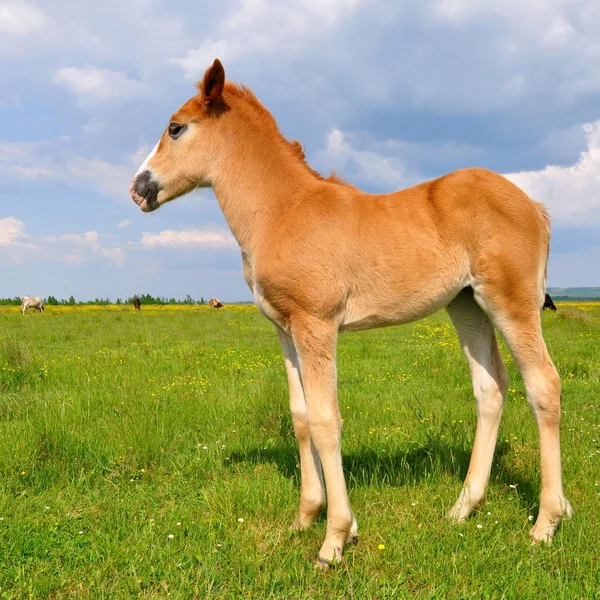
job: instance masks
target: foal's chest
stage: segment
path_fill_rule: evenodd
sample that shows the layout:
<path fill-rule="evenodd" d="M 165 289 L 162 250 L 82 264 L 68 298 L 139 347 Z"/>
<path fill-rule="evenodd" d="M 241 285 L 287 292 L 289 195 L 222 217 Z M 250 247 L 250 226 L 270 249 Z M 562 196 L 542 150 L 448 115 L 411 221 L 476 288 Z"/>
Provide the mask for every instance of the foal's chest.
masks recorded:
<path fill-rule="evenodd" d="M 268 319 L 284 331 L 289 330 L 284 320 L 277 310 L 273 306 L 265 297 L 263 289 L 258 282 L 254 280 L 251 287 L 253 292 L 255 303 L 261 313 Z"/>
<path fill-rule="evenodd" d="M 269 302 L 265 297 L 264 291 L 256 279 L 250 256 L 243 250 L 242 256 L 244 275 L 246 281 L 253 294 L 255 303 L 260 312 L 268 319 L 283 330 L 287 331 L 287 327 L 278 312 Z"/>

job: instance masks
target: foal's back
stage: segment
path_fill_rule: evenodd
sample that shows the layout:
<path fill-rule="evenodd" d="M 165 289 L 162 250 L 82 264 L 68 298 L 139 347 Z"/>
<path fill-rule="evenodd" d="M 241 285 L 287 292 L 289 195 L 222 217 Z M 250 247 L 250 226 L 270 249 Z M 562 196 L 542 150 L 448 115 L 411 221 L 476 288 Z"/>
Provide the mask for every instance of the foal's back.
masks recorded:
<path fill-rule="evenodd" d="M 395 193 L 379 195 L 367 194 L 351 186 L 325 181 L 317 182 L 293 203 L 278 210 L 268 234 L 279 244 L 263 244 L 256 262 L 262 266 L 257 278 L 265 293 L 277 301 L 276 289 L 284 286 L 293 302 L 308 306 L 319 315 L 337 315 L 343 329 L 365 329 L 418 319 L 445 306 L 465 287 L 490 288 L 491 295 L 517 296 L 528 303 L 538 303 L 537 291 L 542 284 L 548 247 L 548 228 L 544 209 L 502 176 L 483 169 L 461 170 Z"/>

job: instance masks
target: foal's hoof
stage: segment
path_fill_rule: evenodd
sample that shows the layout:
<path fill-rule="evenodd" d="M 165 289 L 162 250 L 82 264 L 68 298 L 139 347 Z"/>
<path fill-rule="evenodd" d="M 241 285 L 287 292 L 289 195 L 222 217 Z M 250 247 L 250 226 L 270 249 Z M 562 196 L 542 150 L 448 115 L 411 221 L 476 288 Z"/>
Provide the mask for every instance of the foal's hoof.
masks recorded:
<path fill-rule="evenodd" d="M 342 562 L 342 556 L 340 548 L 335 548 L 335 555 L 333 559 L 329 560 L 325 558 L 320 555 L 317 556 L 316 567 L 323 571 L 326 571 L 334 568 Z"/>
<path fill-rule="evenodd" d="M 295 532 L 303 532 L 307 530 L 311 526 L 312 522 L 308 522 L 298 517 L 293 522 L 290 527 L 290 531 Z"/>
<path fill-rule="evenodd" d="M 342 561 L 342 549 L 338 547 L 333 547 L 333 554 L 331 559 L 327 559 L 322 555 L 320 553 L 317 557 L 316 566 L 320 569 L 324 571 L 334 567 Z"/>
<path fill-rule="evenodd" d="M 542 514 L 540 514 L 529 534 L 532 540 L 531 544 L 535 545 L 541 542 L 548 544 L 551 544 L 555 534 L 562 520 L 567 520 L 573 518 L 574 512 L 570 503 L 566 498 L 563 498 L 561 504 L 562 515 L 558 517 L 554 517 L 550 518 Z"/>
<path fill-rule="evenodd" d="M 531 529 L 529 534 L 531 539 L 531 546 L 535 546 L 544 543 L 548 545 L 552 543 L 557 528 L 557 524 L 551 523 L 545 526 L 537 526 L 537 524 Z"/>
<path fill-rule="evenodd" d="M 482 505 L 483 497 L 475 501 L 468 501 L 461 496 L 450 510 L 446 514 L 446 518 L 455 524 L 459 524 L 465 522 L 474 511 Z"/>
<path fill-rule="evenodd" d="M 316 567 L 323 571 L 326 571 L 336 566 L 337 563 L 333 561 L 328 560 L 318 555 L 316 563 Z"/>
<path fill-rule="evenodd" d="M 463 523 L 467 520 L 464 512 L 459 509 L 454 509 L 454 508 L 446 513 L 445 517 L 453 524 L 458 524 Z"/>

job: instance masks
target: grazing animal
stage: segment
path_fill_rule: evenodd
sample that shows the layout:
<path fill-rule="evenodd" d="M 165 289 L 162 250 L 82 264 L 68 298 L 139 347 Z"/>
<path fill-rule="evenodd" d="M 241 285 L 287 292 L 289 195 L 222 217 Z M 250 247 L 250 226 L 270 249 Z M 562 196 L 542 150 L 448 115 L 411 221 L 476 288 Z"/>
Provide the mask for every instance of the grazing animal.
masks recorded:
<path fill-rule="evenodd" d="M 141 308 L 141 304 L 140 299 L 136 297 L 136 298 L 133 299 L 133 305 L 135 310 L 140 310 Z"/>
<path fill-rule="evenodd" d="M 447 515 L 457 523 L 467 518 L 484 500 L 509 376 L 498 348 L 495 329 L 502 333 L 521 373 L 539 431 L 541 459 L 541 492 L 539 514 L 530 534 L 534 542 L 551 541 L 561 519 L 573 511 L 563 492 L 559 436 L 560 380 L 542 337 L 540 306 L 544 295 L 551 220 L 544 208 L 503 177 L 481 168 L 463 169 L 401 191 L 379 195 L 368 194 L 332 176 L 324 178 L 307 165 L 300 144 L 284 139 L 274 118 L 249 89 L 226 81 L 222 64 L 216 59 L 199 85 L 199 92 L 174 113 L 161 139 L 134 176 L 130 188 L 131 197 L 145 213 L 198 187 L 211 187 L 241 249 L 245 277 L 260 311 L 275 325 L 285 358 L 293 423 L 299 445 L 301 482 L 299 514 L 292 527 L 305 530 L 317 517 L 327 502 L 327 532 L 317 559 L 323 566 L 340 559 L 345 545 L 357 536 L 357 523 L 347 495 L 340 449 L 341 422 L 337 398 L 336 346 L 339 333 L 414 321 L 445 307 L 455 327 L 471 373 L 477 405 L 477 423 L 471 461 L 461 493 Z"/>
<path fill-rule="evenodd" d="M 211 298 L 209 302 L 209 306 L 215 309 L 225 308 L 224 307 L 224 306 L 218 299 L 214 298 Z"/>
<path fill-rule="evenodd" d="M 548 293 L 545 293 L 544 303 L 542 309 L 546 309 L 547 308 L 555 312 L 557 311 L 557 308 L 554 303 L 551 297 Z"/>
<path fill-rule="evenodd" d="M 32 308 L 40 312 L 44 312 L 44 306 L 43 302 L 41 298 L 37 297 L 23 296 L 21 303 L 21 311 L 24 316 L 28 308 Z"/>

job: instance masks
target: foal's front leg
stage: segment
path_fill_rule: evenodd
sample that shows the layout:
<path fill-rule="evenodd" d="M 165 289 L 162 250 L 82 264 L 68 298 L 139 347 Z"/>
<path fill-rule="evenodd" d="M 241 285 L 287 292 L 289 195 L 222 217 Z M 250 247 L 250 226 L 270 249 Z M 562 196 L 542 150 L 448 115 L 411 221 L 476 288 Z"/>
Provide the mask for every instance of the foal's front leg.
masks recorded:
<path fill-rule="evenodd" d="M 299 513 L 291 527 L 297 530 L 306 530 L 319 515 L 326 503 L 321 464 L 318 454 L 310 436 L 304 393 L 301 379 L 297 353 L 292 338 L 277 328 L 278 337 L 283 351 L 286 366 L 290 398 L 290 408 L 295 434 L 299 445 L 301 481 L 301 492 Z"/>
<path fill-rule="evenodd" d="M 318 555 L 319 563 L 324 566 L 341 558 L 345 545 L 356 538 L 357 526 L 349 501 L 342 466 L 340 441 L 341 433 L 341 421 L 337 400 L 336 352 L 337 336 L 337 326 L 332 323 L 325 323 L 313 318 L 307 317 L 292 324 L 293 339 L 299 360 L 306 406 L 306 413 L 311 440 L 318 453 L 322 464 L 327 494 L 327 535 Z"/>

